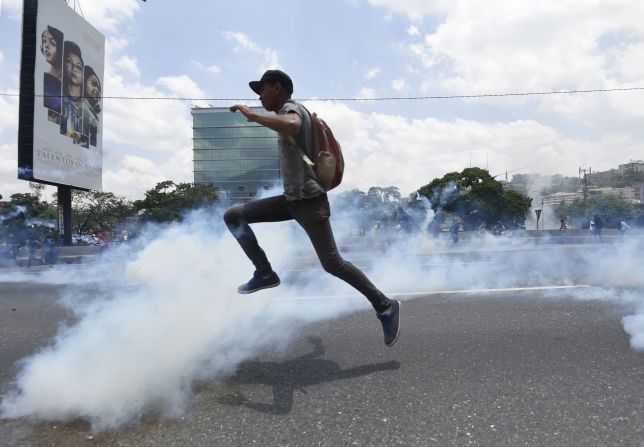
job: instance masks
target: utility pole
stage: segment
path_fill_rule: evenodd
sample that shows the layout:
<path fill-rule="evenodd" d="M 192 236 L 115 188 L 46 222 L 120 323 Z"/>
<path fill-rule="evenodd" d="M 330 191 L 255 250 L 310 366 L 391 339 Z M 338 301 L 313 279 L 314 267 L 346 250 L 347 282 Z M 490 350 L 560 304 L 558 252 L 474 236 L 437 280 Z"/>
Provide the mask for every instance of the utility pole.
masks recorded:
<path fill-rule="evenodd" d="M 588 177 L 591 173 L 591 168 L 588 169 L 588 174 L 586 168 L 583 168 L 579 167 L 579 174 L 582 184 L 583 201 L 586 201 L 588 194 Z M 580 177 L 583 172 L 583 178 Z"/>

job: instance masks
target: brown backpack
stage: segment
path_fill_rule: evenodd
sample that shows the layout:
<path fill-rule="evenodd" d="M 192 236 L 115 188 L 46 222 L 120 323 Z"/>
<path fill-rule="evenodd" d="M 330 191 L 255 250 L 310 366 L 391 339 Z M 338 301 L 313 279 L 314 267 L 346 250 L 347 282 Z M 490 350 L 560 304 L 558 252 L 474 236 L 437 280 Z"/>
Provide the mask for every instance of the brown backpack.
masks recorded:
<path fill-rule="evenodd" d="M 299 145 L 295 144 L 303 159 L 312 168 L 327 191 L 331 190 L 340 184 L 342 180 L 344 169 L 344 161 L 340 144 L 334 136 L 331 130 L 324 120 L 318 117 L 316 113 L 311 113 L 307 110 L 311 119 L 313 131 L 313 152 L 315 161 L 311 161 Z"/>

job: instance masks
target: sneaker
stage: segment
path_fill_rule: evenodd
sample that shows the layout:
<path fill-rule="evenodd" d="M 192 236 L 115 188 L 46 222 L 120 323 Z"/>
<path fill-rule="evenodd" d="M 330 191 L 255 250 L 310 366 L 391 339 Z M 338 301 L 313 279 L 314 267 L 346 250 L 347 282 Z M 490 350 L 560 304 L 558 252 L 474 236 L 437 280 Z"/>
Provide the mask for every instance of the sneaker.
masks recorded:
<path fill-rule="evenodd" d="M 400 300 L 391 300 L 391 306 L 388 310 L 381 313 L 377 313 L 377 318 L 381 321 L 384 334 L 384 341 L 387 347 L 391 347 L 397 342 L 400 332 Z"/>
<path fill-rule="evenodd" d="M 238 287 L 238 293 L 243 294 L 248 294 L 264 289 L 269 288 L 276 287 L 280 284 L 280 280 L 278 276 L 274 271 L 266 278 L 262 277 L 258 271 L 255 271 L 253 277 L 246 283 Z"/>

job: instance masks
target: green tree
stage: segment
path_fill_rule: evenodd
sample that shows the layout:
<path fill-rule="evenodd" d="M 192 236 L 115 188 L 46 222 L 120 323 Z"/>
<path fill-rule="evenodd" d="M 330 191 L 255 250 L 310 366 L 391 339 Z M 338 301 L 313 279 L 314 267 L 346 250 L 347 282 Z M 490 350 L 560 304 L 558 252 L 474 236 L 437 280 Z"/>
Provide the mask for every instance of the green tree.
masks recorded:
<path fill-rule="evenodd" d="M 502 183 L 494 179 L 488 171 L 477 167 L 465 169 L 461 172 L 451 172 L 446 174 L 441 178 L 437 178 L 419 189 L 418 193 L 424 196 L 429 200 L 436 215 L 435 219 L 440 223 L 444 220 L 446 214 L 452 214 L 463 219 L 464 228 L 469 230 L 477 228 L 483 221 L 489 224 L 502 220 L 508 228 L 515 228 L 523 223 L 531 205 L 531 199 L 518 192 L 504 188 Z"/>
<path fill-rule="evenodd" d="M 199 208 L 216 202 L 218 197 L 216 189 L 208 185 L 201 184 L 183 183 L 176 184 L 170 180 L 166 180 L 158 183 L 153 189 L 146 191 L 144 200 L 138 200 L 134 202 L 135 208 L 142 211 L 142 217 L 144 221 L 164 222 L 175 221 L 180 221 L 185 213 L 191 210 Z"/>
<path fill-rule="evenodd" d="M 585 200 L 579 199 L 568 205 L 562 203 L 555 207 L 555 213 L 560 216 L 567 217 L 568 221 L 576 228 L 588 228 L 591 218 L 595 215 L 601 216 L 605 228 L 617 228 L 621 219 L 639 224 L 639 221 L 644 215 L 642 208 L 640 204 L 632 204 L 616 193 L 614 194 L 601 194 L 592 196 Z"/>
<path fill-rule="evenodd" d="M 367 195 L 370 199 L 374 201 L 379 203 L 386 204 L 392 202 L 399 202 L 401 198 L 401 195 L 397 187 L 393 186 L 386 187 L 372 187 L 368 189 Z"/>
<path fill-rule="evenodd" d="M 134 214 L 135 210 L 131 202 L 123 197 L 118 196 L 110 192 L 73 190 L 72 195 L 72 225 L 74 230 L 80 234 L 89 234 L 99 230 L 109 230 L 124 222 L 126 219 Z"/>
<path fill-rule="evenodd" d="M 29 182 L 29 188 L 32 190 L 34 195 L 39 199 L 42 197 L 42 194 L 46 187 L 44 184 L 36 182 Z"/>
<path fill-rule="evenodd" d="M 8 206 L 4 207 L 5 212 L 11 213 L 15 209 L 17 208 L 23 211 L 29 217 L 33 218 L 44 219 L 52 217 L 55 218 L 55 207 L 51 204 L 45 201 L 41 201 L 37 195 L 30 193 L 17 193 L 11 195 Z"/>
<path fill-rule="evenodd" d="M 0 210 L 0 236 L 18 239 L 24 239 L 30 237 L 40 237 L 50 230 L 55 224 L 57 213 L 56 207 L 45 201 L 41 201 L 37 194 L 30 193 L 17 193 L 11 195 L 9 201 Z"/>

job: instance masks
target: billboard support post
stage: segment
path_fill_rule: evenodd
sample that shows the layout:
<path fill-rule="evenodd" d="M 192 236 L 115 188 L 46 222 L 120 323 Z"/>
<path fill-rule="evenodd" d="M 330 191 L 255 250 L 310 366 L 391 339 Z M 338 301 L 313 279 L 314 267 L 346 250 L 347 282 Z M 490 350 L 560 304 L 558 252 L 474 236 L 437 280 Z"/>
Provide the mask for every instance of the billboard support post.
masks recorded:
<path fill-rule="evenodd" d="M 63 245 L 70 246 L 72 242 L 72 208 L 71 204 L 72 194 L 71 195 L 72 189 L 70 185 L 58 185 L 58 205 L 59 221 L 59 233 L 62 237 Z"/>

